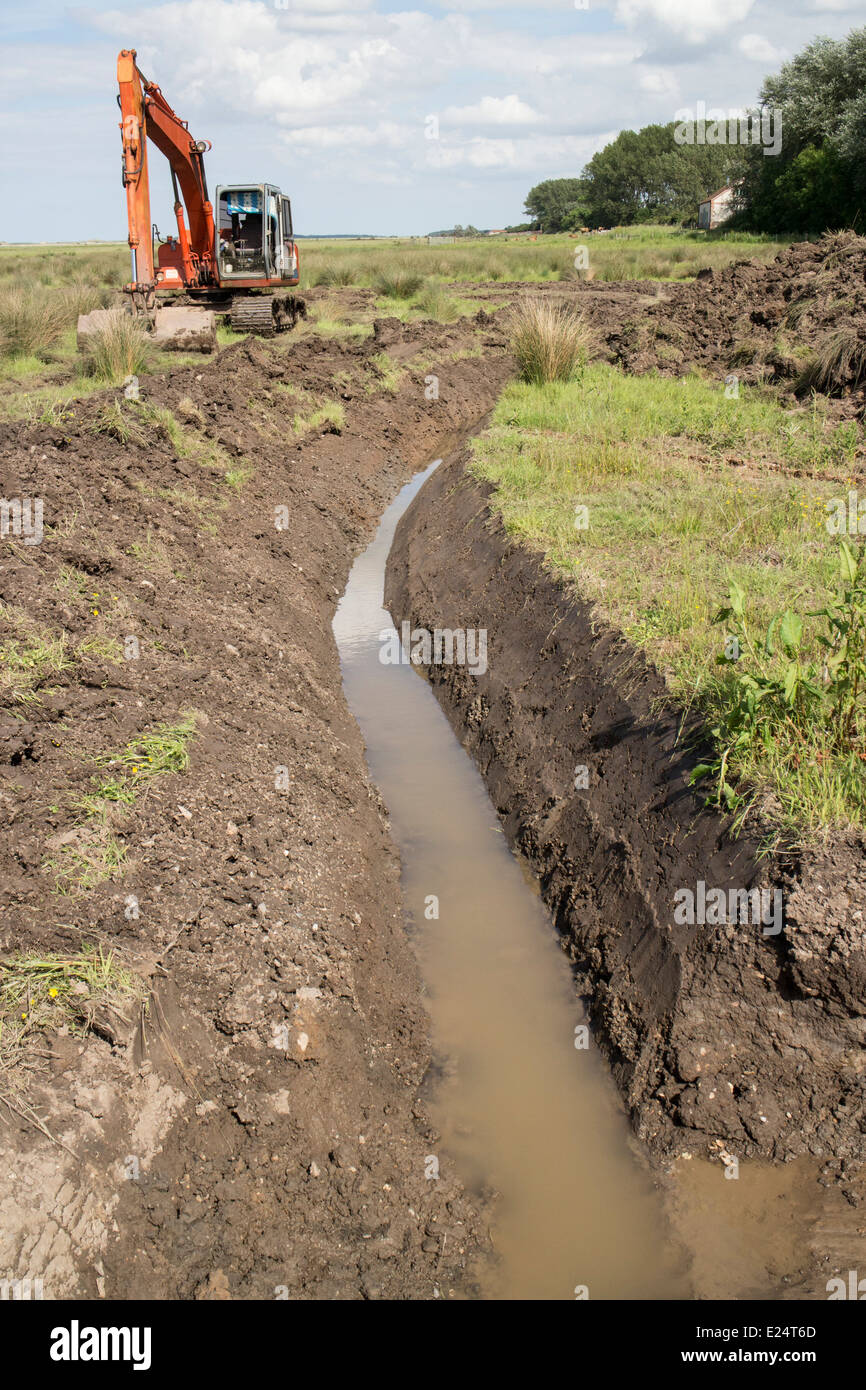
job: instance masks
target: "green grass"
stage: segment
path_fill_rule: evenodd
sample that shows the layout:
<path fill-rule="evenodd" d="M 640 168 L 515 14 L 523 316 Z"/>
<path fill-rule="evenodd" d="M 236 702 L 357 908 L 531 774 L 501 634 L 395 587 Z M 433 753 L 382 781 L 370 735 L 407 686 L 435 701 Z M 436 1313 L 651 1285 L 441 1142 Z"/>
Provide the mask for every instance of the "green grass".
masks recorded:
<path fill-rule="evenodd" d="M 92 891 L 99 884 L 116 877 L 124 866 L 127 853 L 126 847 L 104 826 L 98 826 L 81 835 L 76 843 L 65 844 L 60 849 L 60 858 L 46 860 L 42 867 L 54 876 L 56 893 L 61 896 L 75 896 Z"/>
<path fill-rule="evenodd" d="M 193 711 L 185 713 L 175 724 L 163 724 L 138 736 L 117 752 L 101 755 L 94 760 L 99 771 L 92 779 L 94 790 L 77 799 L 72 808 L 76 815 L 73 839 L 60 847 L 58 857 L 46 860 L 43 867 L 54 875 L 56 890 L 63 895 L 86 893 L 101 882 L 115 877 L 124 867 L 127 850 L 116 834 L 117 807 L 130 808 L 156 779 L 184 773 L 189 765 L 189 745 L 196 732 L 197 716 Z"/>
<path fill-rule="evenodd" d="M 339 432 L 345 427 L 345 409 L 341 401 L 325 401 L 314 407 L 308 415 L 295 414 L 292 425 L 295 434 L 299 436 L 328 424 L 333 425 Z"/>
<path fill-rule="evenodd" d="M 375 355 L 371 360 L 370 364 L 374 372 L 374 377 L 365 384 L 365 391 L 369 394 L 373 394 L 383 391 L 389 394 L 395 394 L 406 373 L 405 367 L 398 366 L 386 351 Z"/>
<path fill-rule="evenodd" d="M 828 416 L 825 403 L 816 398 L 809 407 L 783 408 L 772 389 L 740 387 L 738 398 L 727 398 L 722 386 L 696 375 L 674 378 L 655 375 L 631 376 L 599 364 L 588 368 L 582 389 L 556 384 L 529 393 L 507 392 L 499 405 L 505 421 L 530 430 L 550 430 L 562 434 L 575 433 L 619 446 L 666 437 L 689 439 L 716 455 L 747 453 L 751 461 L 783 460 L 787 466 L 814 472 L 850 469 L 863 454 L 862 432 L 854 422 L 836 423 Z"/>
<path fill-rule="evenodd" d="M 184 397 L 174 410 L 141 402 L 110 403 L 100 411 L 91 427 L 94 431 L 110 433 L 122 442 L 145 442 L 144 428 L 151 427 L 167 441 L 178 458 L 188 459 L 220 477 L 230 490 L 239 492 L 255 471 L 245 460 L 233 462 L 224 447 L 200 431 L 206 421 L 189 397 Z M 193 492 L 178 490 L 162 490 L 158 494 L 166 500 L 177 501 L 212 526 L 213 522 L 212 507 Z M 177 413 L 183 414 L 184 424 L 177 417 Z"/>
<path fill-rule="evenodd" d="M 432 283 L 423 288 L 415 297 L 415 305 L 423 317 L 444 323 L 451 323 L 457 321 L 461 315 L 461 303 L 457 297 L 447 292 L 443 285 Z"/>
<path fill-rule="evenodd" d="M 73 666 L 72 650 L 65 633 L 54 634 L 42 628 L 17 607 L 0 603 L 0 629 L 5 629 L 6 635 L 0 638 L 0 701 L 23 705 L 36 703 L 39 699 L 39 688 Z"/>
<path fill-rule="evenodd" d="M 122 283 L 124 276 L 123 264 L 125 257 L 119 256 L 116 248 L 97 251 L 86 248 L 0 247 L 0 357 L 8 359 L 35 358 L 42 361 L 60 344 L 65 332 L 74 329 L 78 315 L 110 303 L 113 288 Z"/>
<path fill-rule="evenodd" d="M 384 238 L 372 241 L 301 241 L 301 288 L 316 285 L 367 287 L 393 297 L 393 286 L 411 284 L 413 278 L 427 283 L 546 282 L 573 278 L 575 247 L 587 245 L 591 276 L 602 281 L 637 279 L 679 280 L 692 277 L 704 266 L 720 267 L 742 257 L 770 260 L 791 240 L 738 233 L 707 233 L 652 226 L 614 229 L 610 233 L 579 237 L 562 234 L 540 237 L 535 241 L 525 237 L 461 239 L 452 243 L 428 245 L 425 238 Z"/>
<path fill-rule="evenodd" d="M 91 426 L 92 433 L 105 434 L 124 444 L 135 443 L 141 445 L 146 442 L 146 436 L 139 423 L 134 417 L 130 409 L 125 409 L 122 403 L 116 399 L 108 402 L 100 408 Z"/>
<path fill-rule="evenodd" d="M 58 1033 L 80 1038 L 96 1032 L 111 1039 L 118 1035 L 118 1024 L 130 1028 L 139 1009 L 147 1007 L 148 988 L 142 979 L 119 963 L 113 952 L 89 946 L 72 955 L 20 952 L 0 960 L 0 1099 L 48 1133 L 25 1100 L 26 1088 L 23 1067 L 31 1040 Z"/>
<path fill-rule="evenodd" d="M 96 661 L 106 661 L 112 664 L 119 665 L 124 662 L 123 649 L 119 640 L 110 636 L 102 634 L 95 634 L 79 642 L 76 648 L 76 654 L 79 659 L 90 659 Z"/>
<path fill-rule="evenodd" d="M 109 385 L 120 385 L 128 376 L 143 374 L 148 368 L 152 358 L 152 347 L 143 323 L 119 307 L 109 311 L 104 323 L 90 334 L 84 364 L 86 373 Z"/>
<path fill-rule="evenodd" d="M 175 725 L 163 724 L 131 741 L 121 752 L 101 756 L 96 760 L 99 767 L 112 770 L 107 778 L 96 779 L 96 793 L 87 800 L 87 814 L 103 814 L 103 802 L 132 804 L 140 793 L 154 778 L 185 772 L 189 765 L 189 744 L 196 731 L 196 714 L 188 711 Z"/>
<path fill-rule="evenodd" d="M 372 324 L 364 322 L 351 322 L 342 317 L 338 303 L 329 298 L 317 301 L 311 308 L 307 318 L 300 321 L 291 335 L 285 335 L 289 341 L 286 345 L 291 346 L 291 340 L 298 335 L 316 334 L 331 338 L 342 338 L 359 341 L 371 336 L 373 332 Z"/>
<path fill-rule="evenodd" d="M 418 294 L 408 299 L 380 297 L 375 300 L 373 317 L 396 318 L 405 323 L 413 323 L 425 319 L 429 319 L 448 324 L 476 314 L 481 307 L 492 313 L 498 306 L 486 301 L 455 293 L 442 283 L 432 283 L 426 285 Z"/>
<path fill-rule="evenodd" d="M 224 475 L 224 480 L 227 486 L 233 491 L 241 491 L 246 484 L 253 475 L 254 470 L 248 466 L 238 466 L 240 467 L 229 468 Z"/>
<path fill-rule="evenodd" d="M 290 422 L 293 433 L 298 437 L 329 424 L 340 432 L 345 426 L 345 407 L 343 402 L 314 393 L 294 384 L 280 382 L 275 385 L 275 394 L 278 405 L 286 404 L 290 413 Z M 285 425 L 280 426 L 281 410 L 268 412 L 270 432 L 275 432 L 283 438 Z M 335 380 L 334 385 L 339 386 L 339 382 Z"/>
<path fill-rule="evenodd" d="M 554 572 L 587 599 L 653 661 L 682 705 L 702 707 L 711 725 L 728 697 L 717 663 L 725 636 L 713 622 L 733 580 L 746 593 L 755 625 L 763 630 L 780 612 L 820 607 L 838 586 L 838 548 L 826 527 L 828 499 L 846 495 L 850 474 L 864 463 L 862 430 L 836 427 L 817 410 L 792 415 L 764 392 L 741 387 L 739 400 L 727 400 L 721 386 L 696 378 L 631 377 L 597 363 L 578 382 L 509 386 L 499 400 L 490 430 L 473 442 L 472 474 L 495 485 L 493 499 L 510 534 L 543 552 Z M 866 785 L 860 765 L 835 755 L 827 758 L 818 729 L 797 764 L 786 747 L 755 748 L 733 769 L 748 788 L 751 807 L 789 835 L 816 832 L 827 825 L 866 824 Z M 818 658 L 817 628 L 813 624 L 805 638 L 804 657 Z M 796 474 L 810 460 L 812 477 Z"/>
<path fill-rule="evenodd" d="M 401 300 L 409 300 L 416 296 L 424 287 L 424 276 L 409 266 L 397 262 L 393 264 L 386 264 L 375 274 L 374 287 L 379 296 Z"/>

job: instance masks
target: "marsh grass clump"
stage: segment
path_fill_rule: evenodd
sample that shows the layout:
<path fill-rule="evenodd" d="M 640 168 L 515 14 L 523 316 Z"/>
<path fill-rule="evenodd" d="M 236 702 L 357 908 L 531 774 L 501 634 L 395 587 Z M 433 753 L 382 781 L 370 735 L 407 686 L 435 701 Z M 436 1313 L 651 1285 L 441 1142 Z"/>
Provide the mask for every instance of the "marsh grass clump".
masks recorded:
<path fill-rule="evenodd" d="M 124 445 L 132 443 L 141 445 L 145 443 L 145 436 L 137 422 L 123 407 L 119 401 L 112 401 L 99 409 L 90 427 L 92 433 L 108 435 Z"/>
<path fill-rule="evenodd" d="M 512 322 L 511 343 L 523 380 L 538 385 L 550 382 L 571 380 L 583 370 L 589 357 L 593 340 L 590 327 L 582 316 L 569 307 L 538 299 L 526 299 L 519 304 Z"/>
<path fill-rule="evenodd" d="M 823 338 L 803 368 L 797 380 L 797 390 L 813 390 L 829 394 L 838 394 L 845 386 L 856 387 L 866 379 L 866 337 L 853 325 L 846 325 L 832 331 Z"/>
<path fill-rule="evenodd" d="M 440 285 L 433 283 L 426 286 L 418 295 L 415 302 L 417 307 L 424 316 L 442 323 L 453 323 L 460 317 L 460 305 L 457 299 L 452 296 Z"/>
<path fill-rule="evenodd" d="M 353 265 L 348 263 L 341 264 L 327 264 L 315 272 L 312 283 L 316 286 L 335 287 L 345 287 L 354 284 L 357 278 L 357 272 Z"/>
<path fill-rule="evenodd" d="M 374 283 L 375 292 L 380 296 L 406 300 L 413 298 L 424 286 L 424 276 L 408 267 L 403 265 L 393 267 L 387 266 L 382 268 L 376 276 Z"/>
<path fill-rule="evenodd" d="M 144 373 L 149 363 L 151 351 L 146 332 L 142 324 L 130 314 L 120 309 L 110 310 L 104 325 L 89 336 L 86 367 L 88 374 L 106 382 L 119 383 L 129 376 Z"/>
<path fill-rule="evenodd" d="M 12 287 L 0 291 L 0 355 L 7 358 L 16 357 L 40 356 L 56 344 L 68 325 L 68 311 L 63 296 L 39 287 Z"/>

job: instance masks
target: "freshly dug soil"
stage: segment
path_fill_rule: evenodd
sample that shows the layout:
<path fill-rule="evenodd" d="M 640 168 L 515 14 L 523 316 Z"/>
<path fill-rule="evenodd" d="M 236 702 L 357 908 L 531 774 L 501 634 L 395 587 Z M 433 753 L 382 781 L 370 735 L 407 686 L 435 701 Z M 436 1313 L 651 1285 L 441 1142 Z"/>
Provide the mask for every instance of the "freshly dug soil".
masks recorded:
<path fill-rule="evenodd" d="M 756 844 L 730 838 L 725 820 L 702 808 L 686 783 L 701 754 L 689 726 L 678 740 L 679 715 L 666 700 L 663 679 L 619 635 L 601 625 L 587 605 L 549 579 L 540 557 L 510 541 L 488 503 L 489 489 L 471 480 L 460 461 L 435 473 L 399 524 L 387 571 L 386 602 L 397 625 L 406 620 L 419 629 L 486 629 L 489 669 L 480 676 L 459 665 L 433 665 L 426 673 L 451 723 L 482 772 L 510 842 L 529 864 L 574 965 L 577 981 L 639 1136 L 662 1155 L 725 1144 L 730 1154 L 788 1159 L 808 1152 L 852 1165 L 866 1156 L 864 1045 L 866 1038 L 866 962 L 862 910 L 866 876 L 862 842 L 844 841 L 786 863 L 758 859 Z M 762 922 L 680 925 L 674 915 L 680 889 L 699 895 L 701 883 L 710 888 L 781 891 L 785 931 L 765 936 Z"/>
<path fill-rule="evenodd" d="M 378 324 L 375 338 L 348 347 L 314 338 L 235 345 L 206 364 L 140 380 L 141 406 L 171 409 L 185 436 L 112 391 L 76 404 L 51 424 L 1 428 L 3 496 L 43 498 L 45 534 L 41 545 L 4 544 L 1 640 L 18 640 L 13 615 L 21 610 L 44 635 L 65 635 L 67 665 L 37 679 L 32 701 L 8 704 L 0 726 L 0 797 L 6 832 L 0 854 L 0 952 L 74 952 L 91 942 L 142 977 L 152 992 L 148 1013 L 117 1020 L 104 1036 L 77 1037 L 66 1028 L 29 1038 L 0 1083 L 0 1272 L 43 1280 L 45 1297 L 244 1298 L 434 1298 L 466 1286 L 468 1264 L 486 1241 L 484 1220 L 445 1162 L 438 1182 L 424 1176 L 433 1133 L 418 1094 L 429 1062 L 427 1020 L 401 910 L 398 866 L 382 804 L 368 780 L 360 735 L 345 703 L 330 622 L 352 561 L 400 484 L 488 411 L 510 370 L 501 335 L 487 324 L 401 326 Z M 104 825 L 79 804 L 108 773 L 98 764 L 190 710 L 197 715 L 188 771 L 151 778 L 131 804 L 111 803 Z M 57 866 L 99 867 L 107 835 L 124 854 L 116 872 L 82 891 L 57 874 Z M 299 435 L 293 416 L 310 413 L 285 386 L 343 406 L 344 412 Z M 388 391 L 379 356 L 386 343 L 404 376 Z M 430 372 L 438 376 L 438 400 L 424 394 Z M 123 659 L 129 636 L 139 643 L 138 657 Z"/>
<path fill-rule="evenodd" d="M 757 260 L 738 261 L 726 268 L 701 270 L 695 280 L 683 285 L 665 285 L 654 303 L 642 303 L 638 314 L 622 318 L 604 335 L 613 358 L 633 373 L 653 369 L 677 375 L 694 365 L 722 376 L 735 372 L 744 383 L 768 381 L 807 395 L 812 385 L 840 401 L 846 414 L 862 416 L 866 397 L 866 239 L 850 233 L 828 234 L 818 241 L 792 244 L 767 265 Z M 826 383 L 816 383 L 804 372 L 813 354 L 826 349 L 838 336 L 845 350 Z M 584 295 L 598 295 L 593 286 L 580 287 Z"/>

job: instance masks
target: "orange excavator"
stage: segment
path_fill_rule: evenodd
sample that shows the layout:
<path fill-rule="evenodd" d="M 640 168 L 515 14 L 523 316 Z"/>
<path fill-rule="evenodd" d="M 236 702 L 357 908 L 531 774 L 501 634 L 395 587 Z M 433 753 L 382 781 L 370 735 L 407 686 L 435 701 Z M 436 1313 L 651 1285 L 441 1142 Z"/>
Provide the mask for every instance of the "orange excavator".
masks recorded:
<path fill-rule="evenodd" d="M 214 203 L 210 202 L 203 158 L 211 142 L 194 140 L 159 89 L 138 70 L 135 50 L 122 50 L 117 65 L 123 158 L 123 183 L 126 189 L 132 280 L 125 288 L 135 314 L 144 316 L 164 346 L 186 346 L 194 341 L 188 326 L 196 321 L 196 309 L 212 324 L 216 315 L 226 316 L 234 330 L 269 337 L 289 329 L 307 312 L 304 301 L 290 291 L 299 284 L 299 253 L 293 234 L 291 200 L 271 183 L 217 186 Z M 151 219 L 148 167 L 148 139 L 167 158 L 171 171 L 177 234 L 161 238 Z M 154 239 L 160 244 L 154 263 Z"/>

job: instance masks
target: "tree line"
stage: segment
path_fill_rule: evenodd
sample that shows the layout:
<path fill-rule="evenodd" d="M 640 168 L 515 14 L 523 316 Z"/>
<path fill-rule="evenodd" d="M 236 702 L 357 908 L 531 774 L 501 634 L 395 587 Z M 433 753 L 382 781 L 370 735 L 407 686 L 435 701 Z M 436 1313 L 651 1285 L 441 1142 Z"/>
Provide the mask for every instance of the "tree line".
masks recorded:
<path fill-rule="evenodd" d="M 730 183 L 737 189 L 737 213 L 729 225 L 764 232 L 784 231 L 809 233 L 866 223 L 866 28 L 860 28 L 839 41 L 819 37 L 762 84 L 758 106 L 743 120 L 706 120 L 696 136 L 683 121 L 649 125 L 638 131 L 624 131 L 590 160 L 579 177 L 545 180 L 527 194 L 525 209 L 533 225 L 548 232 L 652 222 L 696 225 L 699 201 Z"/>

